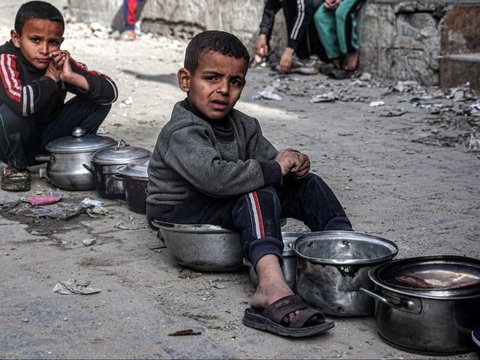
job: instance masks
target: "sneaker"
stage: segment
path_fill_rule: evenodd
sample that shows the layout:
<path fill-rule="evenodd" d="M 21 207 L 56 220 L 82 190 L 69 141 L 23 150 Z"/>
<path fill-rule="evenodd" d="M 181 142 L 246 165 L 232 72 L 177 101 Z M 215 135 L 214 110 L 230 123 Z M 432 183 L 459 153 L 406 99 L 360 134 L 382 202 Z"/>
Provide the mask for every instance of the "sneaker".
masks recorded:
<path fill-rule="evenodd" d="M 8 165 L 7 167 L 3 169 L 1 177 L 1 189 L 5 191 L 29 191 L 31 186 L 31 176 L 30 171 L 26 170 L 19 170 L 14 168 Z"/>

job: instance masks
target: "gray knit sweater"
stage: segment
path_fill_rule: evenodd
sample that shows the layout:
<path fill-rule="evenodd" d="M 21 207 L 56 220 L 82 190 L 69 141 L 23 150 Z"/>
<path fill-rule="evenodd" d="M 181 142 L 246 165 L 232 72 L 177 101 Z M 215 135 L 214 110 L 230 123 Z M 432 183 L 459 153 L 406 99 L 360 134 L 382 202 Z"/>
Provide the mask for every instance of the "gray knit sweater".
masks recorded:
<path fill-rule="evenodd" d="M 259 121 L 234 109 L 228 116 L 233 130 L 233 136 L 227 140 L 217 138 L 210 123 L 177 103 L 174 107 L 170 121 L 162 128 L 150 161 L 148 170 L 149 178 L 147 201 L 152 204 L 174 205 L 188 198 L 192 191 L 197 190 L 209 196 L 220 198 L 244 194 L 273 183 L 280 182 L 282 177 L 280 166 L 273 159 L 278 150 L 262 135 Z"/>

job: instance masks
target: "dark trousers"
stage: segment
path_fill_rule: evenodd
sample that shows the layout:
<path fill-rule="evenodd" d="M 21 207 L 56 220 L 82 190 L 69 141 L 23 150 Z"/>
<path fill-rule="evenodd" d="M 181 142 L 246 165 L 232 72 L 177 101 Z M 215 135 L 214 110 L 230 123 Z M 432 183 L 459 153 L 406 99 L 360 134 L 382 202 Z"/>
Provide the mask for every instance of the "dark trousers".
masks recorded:
<path fill-rule="evenodd" d="M 212 198 L 199 192 L 176 206 L 155 206 L 147 203 L 147 218 L 150 224 L 154 219 L 166 222 L 182 224 L 209 224 L 218 225 L 239 233 L 245 256 L 255 265 L 260 258 L 267 254 L 275 254 L 281 258 L 283 247 L 280 224 L 280 219 L 290 217 L 304 222 L 311 231 L 334 230 L 351 230 L 352 226 L 342 206 L 328 185 L 317 175 L 311 173 L 301 181 L 285 178 L 282 187 L 268 186 L 253 192 L 236 197 L 228 198 Z"/>
<path fill-rule="evenodd" d="M 70 135 L 75 127 L 80 127 L 84 129 L 86 133 L 95 133 L 103 122 L 111 108 L 111 105 L 99 105 L 77 96 L 68 101 L 57 116 L 50 122 L 46 124 L 38 124 L 30 117 L 22 117 L 14 112 L 5 104 L 0 105 L 0 160 L 5 163 L 11 164 L 18 169 L 25 169 L 30 165 L 34 165 L 39 163 L 35 161 L 35 156 L 39 154 L 45 153 L 45 146 L 51 141 L 61 137 Z"/>
<path fill-rule="evenodd" d="M 299 41 L 296 51 L 297 56 L 301 59 L 306 59 L 311 55 L 318 55 L 321 59 L 325 61 L 327 57 L 323 46 L 318 35 L 313 18 L 316 11 L 322 4 L 324 0 L 309 0 L 305 16 L 306 18 L 307 28 L 304 35 Z M 294 26 L 295 18 L 297 14 L 297 6 L 296 1 L 283 1 L 283 10 L 288 34 L 290 34 Z"/>

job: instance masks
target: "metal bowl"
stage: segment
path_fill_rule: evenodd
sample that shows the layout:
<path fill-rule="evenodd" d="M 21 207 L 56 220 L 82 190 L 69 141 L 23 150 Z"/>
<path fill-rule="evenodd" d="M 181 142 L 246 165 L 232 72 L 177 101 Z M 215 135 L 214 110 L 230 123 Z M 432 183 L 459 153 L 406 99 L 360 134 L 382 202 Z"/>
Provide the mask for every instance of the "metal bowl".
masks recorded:
<path fill-rule="evenodd" d="M 210 272 L 224 272 L 237 271 L 245 268 L 243 261 L 243 251 L 238 233 L 223 228 L 219 226 L 200 224 L 173 224 L 154 220 L 152 224 L 158 228 L 166 244 L 169 251 L 180 265 L 196 270 Z"/>

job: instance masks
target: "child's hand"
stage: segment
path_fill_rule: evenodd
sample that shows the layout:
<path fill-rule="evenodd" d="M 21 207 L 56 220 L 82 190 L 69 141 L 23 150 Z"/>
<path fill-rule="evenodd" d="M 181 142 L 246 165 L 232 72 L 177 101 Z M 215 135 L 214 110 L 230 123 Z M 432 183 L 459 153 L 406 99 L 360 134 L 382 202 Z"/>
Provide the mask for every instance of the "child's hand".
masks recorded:
<path fill-rule="evenodd" d="M 297 179 L 302 179 L 309 173 L 310 169 L 310 161 L 307 155 L 292 149 L 290 150 L 295 153 L 298 158 L 298 165 L 294 166 L 290 171 Z"/>
<path fill-rule="evenodd" d="M 72 82 L 68 80 L 71 79 L 73 72 L 70 63 L 70 55 L 68 51 L 63 50 L 64 56 L 64 60 L 62 64 L 62 70 L 60 74 L 60 80 L 61 80 L 65 82 Z"/>
<path fill-rule="evenodd" d="M 46 70 L 45 75 L 51 78 L 56 82 L 60 82 L 60 77 L 65 60 L 65 55 L 63 51 L 59 50 L 58 50 L 49 54 L 50 59 L 51 59 L 49 64 Z"/>
<path fill-rule="evenodd" d="M 275 157 L 274 160 L 279 164 L 281 168 L 282 176 L 286 175 L 290 172 L 292 168 L 299 165 L 299 159 L 296 153 L 294 152 L 290 149 L 286 149 L 278 152 Z"/>
<path fill-rule="evenodd" d="M 268 51 L 267 36 L 264 34 L 260 34 L 257 39 L 255 49 L 255 61 L 259 64 L 266 55 L 267 55 Z"/>
<path fill-rule="evenodd" d="M 280 72 L 283 73 L 287 73 L 290 69 L 292 65 L 292 62 L 294 50 L 293 48 L 287 47 L 284 51 L 281 58 L 279 63 L 280 67 Z"/>
<path fill-rule="evenodd" d="M 332 10 L 337 8 L 341 2 L 341 0 L 325 0 L 324 5 L 326 9 L 328 9 Z"/>

